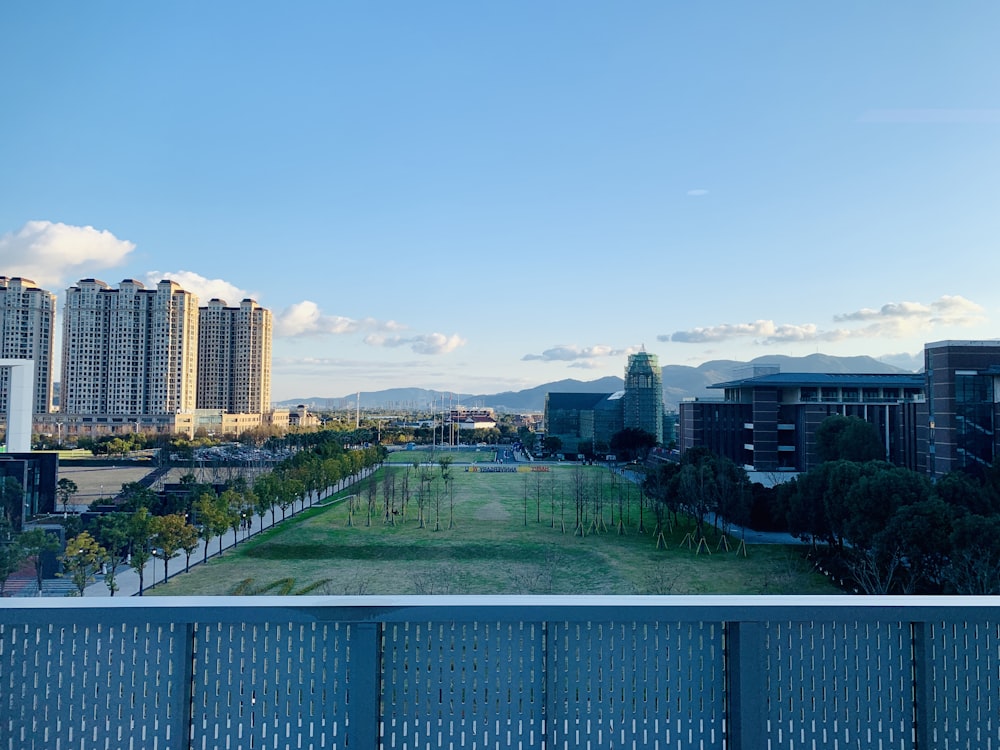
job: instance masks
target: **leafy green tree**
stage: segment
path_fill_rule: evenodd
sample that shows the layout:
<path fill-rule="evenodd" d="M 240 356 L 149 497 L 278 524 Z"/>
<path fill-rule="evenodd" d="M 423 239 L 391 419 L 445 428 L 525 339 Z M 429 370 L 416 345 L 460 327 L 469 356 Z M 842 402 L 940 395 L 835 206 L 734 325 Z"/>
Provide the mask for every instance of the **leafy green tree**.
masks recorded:
<path fill-rule="evenodd" d="M 789 506 L 788 517 L 789 530 L 796 535 L 815 544 L 817 540 L 836 547 L 840 551 L 844 550 L 845 526 L 849 511 L 846 501 L 847 493 L 852 489 L 865 471 L 874 471 L 877 463 L 865 464 L 842 460 L 826 461 L 807 473 L 799 476 L 786 492 Z"/>
<path fill-rule="evenodd" d="M 222 536 L 229 527 L 229 521 L 228 506 L 221 496 L 217 496 L 214 492 L 203 492 L 194 505 L 200 527 L 200 537 L 205 540 L 205 558 L 207 562 L 208 542 L 217 536 L 219 537 L 219 551 L 221 555 L 223 542 Z"/>
<path fill-rule="evenodd" d="M 272 527 L 275 521 L 275 515 L 274 510 L 277 492 L 275 488 L 276 480 L 272 473 L 259 476 L 254 483 L 254 507 L 255 511 L 261 520 L 261 526 L 263 529 L 265 516 L 270 512 L 272 517 Z"/>
<path fill-rule="evenodd" d="M 294 511 L 294 501 L 305 493 L 305 485 L 301 480 L 293 478 L 286 478 L 281 482 L 279 487 L 278 504 L 282 512 L 282 519 L 285 520 L 287 511 L 290 507 Z"/>
<path fill-rule="evenodd" d="M 56 537 L 42 529 L 35 528 L 22 533 L 19 538 L 20 544 L 25 553 L 25 557 L 33 562 L 39 595 L 41 595 L 45 560 L 59 551 L 61 546 L 59 541 Z"/>
<path fill-rule="evenodd" d="M 933 588 L 939 591 L 943 578 L 943 573 L 951 552 L 951 537 L 954 520 L 954 510 L 938 498 L 932 497 L 899 507 L 887 523 L 885 528 L 876 535 L 873 546 L 881 551 L 895 550 L 903 563 L 896 577 L 898 589 L 905 594 L 919 593 Z"/>
<path fill-rule="evenodd" d="M 843 551 L 847 527 L 851 520 L 851 509 L 847 501 L 848 494 L 855 488 L 862 477 L 875 471 L 882 465 L 876 462 L 863 464 L 847 460 L 835 460 L 826 462 L 817 469 L 822 485 L 822 514 L 828 529 L 827 541 Z"/>
<path fill-rule="evenodd" d="M 97 573 L 107 561 L 107 552 L 86 530 L 68 541 L 64 552 L 59 558 L 62 564 L 63 572 L 58 575 L 69 576 L 77 589 L 78 595 L 82 597 L 87 585 L 95 579 Z"/>
<path fill-rule="evenodd" d="M 712 512 L 729 519 L 748 515 L 749 496 L 749 482 L 744 471 L 728 459 L 717 456 L 707 449 L 696 448 L 686 451 L 681 458 L 679 472 L 671 483 L 669 491 L 676 494 L 678 503 L 695 519 L 697 536 L 703 537 L 705 518 Z"/>
<path fill-rule="evenodd" d="M 333 457 L 324 459 L 323 464 L 323 468 L 325 487 L 326 491 L 332 491 L 333 487 L 341 480 L 340 463 Z"/>
<path fill-rule="evenodd" d="M 120 438 L 113 438 L 106 443 L 107 454 L 116 455 L 124 457 L 130 451 L 130 443 Z"/>
<path fill-rule="evenodd" d="M 528 426 L 522 426 L 517 429 L 517 436 L 526 451 L 534 451 L 537 435 Z"/>
<path fill-rule="evenodd" d="M 930 484 L 926 477 L 910 470 L 879 462 L 870 462 L 862 474 L 845 494 L 844 537 L 854 547 L 867 548 L 871 547 L 877 534 L 882 531 L 899 508 L 927 500 L 930 496 Z"/>
<path fill-rule="evenodd" d="M 971 514 L 982 516 L 989 516 L 1000 512 L 989 486 L 989 478 L 985 477 L 982 482 L 963 471 L 952 471 L 938 479 L 933 488 L 934 494 L 951 507 L 964 510 Z"/>
<path fill-rule="evenodd" d="M 152 557 L 151 548 L 151 541 L 154 531 L 153 522 L 155 517 L 151 515 L 148 509 L 144 507 L 140 507 L 128 516 L 128 534 L 130 547 L 129 564 L 132 569 L 136 571 L 139 578 L 139 596 L 142 596 L 144 587 L 144 568 Z"/>
<path fill-rule="evenodd" d="M 822 421 L 815 432 L 816 447 L 821 461 L 829 461 L 844 460 L 858 462 L 886 459 L 885 447 L 882 443 L 876 428 L 866 420 L 853 416 L 832 415 Z"/>
<path fill-rule="evenodd" d="M 5 476 L 0 479 L 0 523 L 4 523 L 17 532 L 23 525 L 23 506 L 24 490 L 20 481 L 10 476 Z"/>
<path fill-rule="evenodd" d="M 68 513 L 68 507 L 73 497 L 78 491 L 78 485 L 71 479 L 65 477 L 58 480 L 56 492 L 63 509 L 64 518 Z"/>
<path fill-rule="evenodd" d="M 26 558 L 25 550 L 23 548 L 18 537 L 14 536 L 8 540 L 0 537 L 0 599 L 4 594 L 6 584 L 11 575 L 18 571 Z"/>
<path fill-rule="evenodd" d="M 955 520 L 950 540 L 950 552 L 948 562 L 943 572 L 943 578 L 954 593 L 968 595 L 993 596 L 1000 595 L 1000 515 L 983 516 L 966 513 Z"/>
<path fill-rule="evenodd" d="M 129 525 L 129 516 L 121 511 L 100 515 L 94 525 L 94 537 L 107 553 L 107 572 L 105 576 L 105 582 L 112 597 L 118 589 L 117 580 L 117 569 L 127 561 L 130 546 Z"/>
<path fill-rule="evenodd" d="M 188 572 L 190 568 L 190 560 L 191 556 L 196 550 L 200 541 L 199 530 L 192 524 L 186 521 L 180 532 L 179 541 L 179 547 L 185 552 L 185 572 Z"/>
<path fill-rule="evenodd" d="M 164 582 L 169 578 L 168 572 L 169 560 L 182 549 L 182 540 L 185 535 L 186 518 L 179 514 L 172 514 L 153 518 L 151 544 L 160 550 L 163 558 L 164 570 Z"/>
<path fill-rule="evenodd" d="M 233 488 L 227 488 L 222 494 L 222 499 L 225 503 L 226 507 L 226 518 L 229 526 L 232 530 L 234 534 L 234 548 L 238 543 L 238 532 L 245 518 L 246 509 L 244 503 L 244 497 L 240 492 Z"/>
<path fill-rule="evenodd" d="M 657 445 L 656 436 L 650 432 L 637 428 L 629 427 L 612 435 L 610 441 L 610 448 L 618 457 L 623 457 L 627 460 L 643 460 L 650 450 Z"/>
<path fill-rule="evenodd" d="M 151 510 L 156 506 L 158 499 L 157 495 L 154 491 L 138 482 L 132 482 L 130 483 L 123 483 L 121 487 L 121 499 L 119 507 L 122 512 L 131 513 L 141 508 L 145 508 Z"/>
<path fill-rule="evenodd" d="M 550 454 L 554 454 L 560 452 L 563 446 L 563 440 L 557 436 L 546 436 L 543 440 L 543 446 L 545 451 Z"/>
<path fill-rule="evenodd" d="M 680 510 L 680 496 L 677 491 L 679 475 L 681 471 L 681 464 L 674 462 L 656 464 L 654 469 L 645 476 L 642 483 L 642 490 L 645 497 L 649 498 L 657 523 L 657 535 L 662 526 L 667 514 L 671 514 L 675 524 Z M 642 511 L 640 507 L 640 533 L 643 532 Z"/>

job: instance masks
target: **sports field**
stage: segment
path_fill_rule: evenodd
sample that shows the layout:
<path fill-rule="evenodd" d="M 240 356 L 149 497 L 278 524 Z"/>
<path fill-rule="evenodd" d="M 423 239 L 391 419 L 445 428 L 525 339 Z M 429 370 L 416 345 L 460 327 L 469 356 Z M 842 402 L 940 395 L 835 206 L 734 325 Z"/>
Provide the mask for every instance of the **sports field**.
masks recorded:
<path fill-rule="evenodd" d="M 727 547 L 713 529 L 698 552 L 688 523 L 665 530 L 657 545 L 653 512 L 641 508 L 638 487 L 603 467 L 454 464 L 447 470 L 452 479 L 445 481 L 439 464 L 428 462 L 417 468 L 402 462 L 387 467 L 327 505 L 307 511 L 214 560 L 149 591 L 149 595 L 281 594 L 547 594 L 838 593 L 823 577 L 811 572 L 794 549 L 778 545 L 748 546 L 746 557 L 737 551 L 739 540 L 730 536 Z"/>

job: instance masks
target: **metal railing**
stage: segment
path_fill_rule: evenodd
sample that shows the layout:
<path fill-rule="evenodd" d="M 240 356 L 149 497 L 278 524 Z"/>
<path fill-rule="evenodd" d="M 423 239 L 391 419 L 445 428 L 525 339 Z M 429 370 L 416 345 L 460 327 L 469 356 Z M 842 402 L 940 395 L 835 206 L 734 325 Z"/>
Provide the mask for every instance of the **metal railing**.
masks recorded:
<path fill-rule="evenodd" d="M 0 747 L 4 750 L 91 748 L 158 750 L 182 748 L 457 748 L 918 748 L 1000 749 L 1000 597 L 705 597 L 313 597 L 3 600 L 0 604 Z"/>

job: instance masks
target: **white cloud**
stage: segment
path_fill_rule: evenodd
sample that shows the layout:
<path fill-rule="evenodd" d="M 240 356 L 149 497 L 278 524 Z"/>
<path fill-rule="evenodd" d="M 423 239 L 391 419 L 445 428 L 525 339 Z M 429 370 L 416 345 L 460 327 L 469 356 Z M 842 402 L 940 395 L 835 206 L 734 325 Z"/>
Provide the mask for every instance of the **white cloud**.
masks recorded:
<path fill-rule="evenodd" d="M 237 305 L 242 299 L 253 298 L 252 294 L 222 279 L 208 279 L 194 272 L 181 270 L 177 272 L 167 272 L 153 271 L 146 274 L 144 283 L 149 288 L 155 287 L 158 282 L 165 279 L 176 281 L 183 289 L 196 295 L 201 305 L 206 304 L 209 300 L 214 298 L 221 299 L 230 305 Z"/>
<path fill-rule="evenodd" d="M 637 352 L 639 348 L 633 347 L 622 349 L 617 349 L 604 345 L 598 345 L 587 347 L 581 347 L 574 345 L 558 345 L 539 354 L 527 354 L 522 357 L 522 361 L 553 361 L 578 362 L 574 366 L 580 367 L 597 366 L 595 360 L 611 357 L 619 357 Z M 581 363 L 591 362 L 591 365 Z"/>
<path fill-rule="evenodd" d="M 926 316 L 930 311 L 929 307 L 920 303 L 906 302 L 899 303 L 887 303 L 878 310 L 866 308 L 850 313 L 834 315 L 834 321 L 864 321 L 880 319 L 913 317 L 918 316 Z"/>
<path fill-rule="evenodd" d="M 364 342 L 370 345 L 391 348 L 409 346 L 414 353 L 426 355 L 439 355 L 449 353 L 468 343 L 456 333 L 450 336 L 439 333 L 417 335 L 409 337 L 393 336 L 387 336 L 381 333 L 372 333 L 365 337 Z"/>
<path fill-rule="evenodd" d="M 367 331 L 394 331 L 403 329 L 403 326 L 393 321 L 379 321 L 371 318 L 357 319 L 323 314 L 315 302 L 307 300 L 289 306 L 276 316 L 275 330 L 278 335 L 291 337 L 317 335 L 336 335 L 357 333 Z"/>
<path fill-rule="evenodd" d="M 985 321 L 984 309 L 979 305 L 961 296 L 945 295 L 930 303 L 908 302 L 888 303 L 877 309 L 866 308 L 853 312 L 834 316 L 834 321 L 845 322 L 866 322 L 870 324 L 856 331 L 854 335 L 867 337 L 882 336 L 898 337 L 911 334 L 937 326 L 954 326 L 965 327 L 979 324 Z"/>
<path fill-rule="evenodd" d="M 688 190 L 686 194 L 692 197 L 701 197 L 707 195 L 710 190 L 699 188 Z"/>
<path fill-rule="evenodd" d="M 756 339 L 757 343 L 766 344 L 808 341 L 837 341 L 847 337 L 850 333 L 843 330 L 821 331 L 813 324 L 794 325 L 790 324 L 777 325 L 771 320 L 758 320 L 750 323 L 725 324 L 709 327 L 698 327 L 685 331 L 678 331 L 672 334 L 658 335 L 657 340 L 685 343 L 699 343 L 718 342 L 737 338 L 748 337 Z"/>
<path fill-rule="evenodd" d="M 53 292 L 75 281 L 82 275 L 90 275 L 101 269 L 111 268 L 122 264 L 135 247 L 135 243 L 120 239 L 110 232 L 89 226 L 76 226 L 46 221 L 29 221 L 18 230 L 0 236 L 0 266 L 6 275 L 28 278 Z"/>
<path fill-rule="evenodd" d="M 854 339 L 888 337 L 897 338 L 942 326 L 970 326 L 982 323 L 985 319 L 982 306 L 960 296 L 945 296 L 930 303 L 908 302 L 888 303 L 877 309 L 865 308 L 849 313 L 834 315 L 833 320 L 840 323 L 867 323 L 858 328 L 821 329 L 814 324 L 777 324 L 771 320 L 757 320 L 749 323 L 723 324 L 658 335 L 657 340 L 685 343 L 713 343 L 739 338 L 753 338 L 757 344 L 767 345 L 795 342 L 831 342 Z"/>

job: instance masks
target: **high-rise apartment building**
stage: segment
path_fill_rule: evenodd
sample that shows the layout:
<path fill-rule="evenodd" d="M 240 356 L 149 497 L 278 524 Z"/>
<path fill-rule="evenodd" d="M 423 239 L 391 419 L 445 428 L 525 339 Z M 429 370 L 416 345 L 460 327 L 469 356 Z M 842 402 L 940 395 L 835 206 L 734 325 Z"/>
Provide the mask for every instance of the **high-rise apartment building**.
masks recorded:
<path fill-rule="evenodd" d="M 253 299 L 244 299 L 238 307 L 229 307 L 225 301 L 212 298 L 207 306 L 199 308 L 199 316 L 197 408 L 244 414 L 262 414 L 270 411 L 272 319 L 271 311 L 261 307 Z"/>
<path fill-rule="evenodd" d="M 61 395 L 61 412 L 72 415 L 101 415 L 136 417 L 190 412 L 195 408 L 196 394 L 198 323 L 198 299 L 171 280 L 160 281 L 154 289 L 147 289 L 137 280 L 123 280 L 115 290 L 97 279 L 84 279 L 66 291 L 63 325 Z"/>
<path fill-rule="evenodd" d="M 624 416 L 624 428 L 640 429 L 655 436 L 658 444 L 663 443 L 663 399 L 662 374 L 656 355 L 644 351 L 629 355 L 625 373 Z"/>
<path fill-rule="evenodd" d="M 40 288 L 32 281 L 25 278 L 0 276 L 0 359 L 29 359 L 34 361 L 34 392 L 32 410 L 34 414 L 47 414 L 52 408 L 52 369 L 55 314 L 55 298 L 53 294 Z M 9 372 L 7 368 L 0 368 L 0 419 L 5 418 L 8 408 Z"/>

